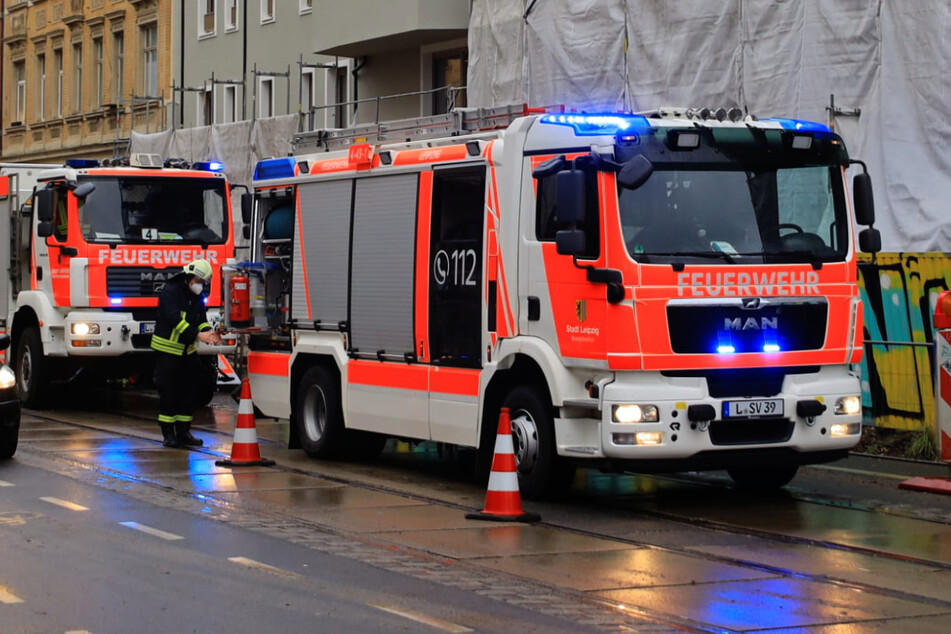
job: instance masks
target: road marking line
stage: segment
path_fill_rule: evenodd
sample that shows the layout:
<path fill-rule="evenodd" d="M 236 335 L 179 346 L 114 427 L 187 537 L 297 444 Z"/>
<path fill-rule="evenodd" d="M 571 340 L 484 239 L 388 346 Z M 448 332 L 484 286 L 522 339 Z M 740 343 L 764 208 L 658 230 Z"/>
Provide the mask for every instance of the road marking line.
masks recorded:
<path fill-rule="evenodd" d="M 131 521 L 129 522 L 120 522 L 121 525 L 140 531 L 147 534 L 167 540 L 179 540 L 184 539 L 184 537 L 147 526 L 136 522 Z"/>
<path fill-rule="evenodd" d="M 14 484 L 6 481 L 0 480 L 0 487 L 10 487 L 15 486 Z"/>
<path fill-rule="evenodd" d="M 88 511 L 89 508 L 81 505 L 64 500 L 54 497 L 40 497 L 39 499 L 43 501 L 75 511 Z"/>
<path fill-rule="evenodd" d="M 24 601 L 10 592 L 4 587 L 0 585 L 0 603 L 8 604 L 23 603 Z"/>
<path fill-rule="evenodd" d="M 460 634 L 467 632 L 472 632 L 473 630 L 467 627 L 439 619 L 420 613 L 388 605 L 367 603 L 368 606 L 383 611 L 447 632 Z"/>
<path fill-rule="evenodd" d="M 230 557 L 228 560 L 248 567 L 277 575 L 295 578 L 301 578 L 299 574 L 243 557 Z"/>

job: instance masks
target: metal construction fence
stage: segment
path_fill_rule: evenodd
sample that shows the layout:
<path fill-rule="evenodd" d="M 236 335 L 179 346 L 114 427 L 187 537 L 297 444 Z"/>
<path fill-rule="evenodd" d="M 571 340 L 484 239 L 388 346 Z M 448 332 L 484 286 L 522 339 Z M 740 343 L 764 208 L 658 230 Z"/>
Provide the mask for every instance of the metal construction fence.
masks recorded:
<path fill-rule="evenodd" d="M 865 356 L 861 365 L 862 375 L 864 423 L 897 429 L 930 431 L 934 429 L 936 417 L 935 407 L 934 374 L 935 347 L 933 342 L 914 342 L 865 340 Z"/>

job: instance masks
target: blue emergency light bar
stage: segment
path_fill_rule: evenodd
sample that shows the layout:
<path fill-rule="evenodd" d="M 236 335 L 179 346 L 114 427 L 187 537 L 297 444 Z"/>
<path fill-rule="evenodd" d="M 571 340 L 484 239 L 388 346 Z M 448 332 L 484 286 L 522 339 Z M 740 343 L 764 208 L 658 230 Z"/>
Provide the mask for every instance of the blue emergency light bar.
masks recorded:
<path fill-rule="evenodd" d="M 830 134 L 831 130 L 824 124 L 810 121 L 784 118 L 770 118 L 763 120 L 779 123 L 783 129 L 795 132 L 814 133 L 821 133 Z"/>
<path fill-rule="evenodd" d="M 296 159 L 291 157 L 260 160 L 255 168 L 253 180 L 266 180 L 280 178 L 286 178 L 295 176 L 296 166 Z"/>
<path fill-rule="evenodd" d="M 97 159 L 80 159 L 75 158 L 65 160 L 65 166 L 70 168 L 79 169 L 94 168 L 100 166 L 100 161 Z"/>
<path fill-rule="evenodd" d="M 546 114 L 541 119 L 541 123 L 567 126 L 572 127 L 576 135 L 587 136 L 615 135 L 630 132 L 637 128 L 650 128 L 650 124 L 645 117 L 638 115 L 610 114 Z"/>
<path fill-rule="evenodd" d="M 221 162 L 213 161 L 202 161 L 193 163 L 192 168 L 196 170 L 216 172 L 220 172 L 224 170 L 225 165 Z"/>

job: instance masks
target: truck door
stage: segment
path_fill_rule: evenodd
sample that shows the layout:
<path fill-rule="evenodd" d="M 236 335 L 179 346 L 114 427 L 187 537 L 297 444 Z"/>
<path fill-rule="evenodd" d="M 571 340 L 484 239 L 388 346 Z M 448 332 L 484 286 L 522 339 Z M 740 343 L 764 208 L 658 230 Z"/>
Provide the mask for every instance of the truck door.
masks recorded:
<path fill-rule="evenodd" d="M 485 228 L 486 165 L 438 168 L 433 170 L 429 226 L 428 257 L 420 260 L 420 267 L 425 262 L 427 273 L 424 281 L 421 275 L 418 280 L 428 285 L 428 289 L 416 288 L 427 300 L 428 316 L 424 342 L 430 367 L 429 412 L 431 436 L 434 440 L 472 446 L 476 445 L 480 369 L 482 360 L 483 302 L 483 243 Z"/>

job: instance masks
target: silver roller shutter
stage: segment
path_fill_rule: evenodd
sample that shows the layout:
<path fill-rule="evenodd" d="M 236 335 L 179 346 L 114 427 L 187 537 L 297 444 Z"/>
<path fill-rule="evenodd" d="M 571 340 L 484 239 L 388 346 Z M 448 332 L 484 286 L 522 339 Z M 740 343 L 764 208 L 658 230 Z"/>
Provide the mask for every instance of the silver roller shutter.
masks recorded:
<path fill-rule="evenodd" d="M 410 174 L 361 179 L 357 181 L 354 207 L 352 284 L 351 289 L 351 345 L 361 354 L 375 354 L 380 351 L 399 357 L 414 351 L 413 325 L 413 296 L 415 239 L 418 175 Z"/>
<path fill-rule="evenodd" d="M 347 310 L 352 180 L 304 184 L 298 186 L 298 198 L 300 206 L 300 226 L 294 236 L 292 296 L 291 316 L 300 324 L 305 326 L 319 320 L 322 324 L 336 324 L 347 320 Z"/>

